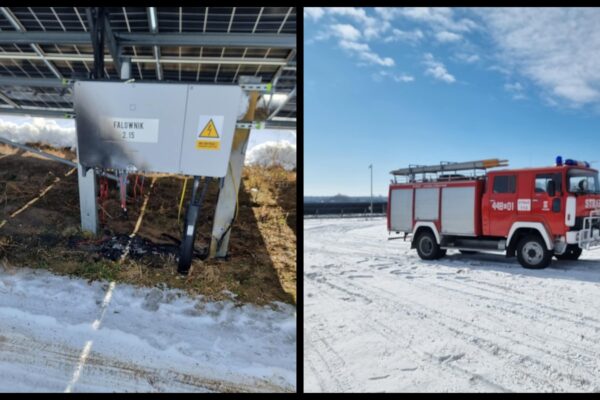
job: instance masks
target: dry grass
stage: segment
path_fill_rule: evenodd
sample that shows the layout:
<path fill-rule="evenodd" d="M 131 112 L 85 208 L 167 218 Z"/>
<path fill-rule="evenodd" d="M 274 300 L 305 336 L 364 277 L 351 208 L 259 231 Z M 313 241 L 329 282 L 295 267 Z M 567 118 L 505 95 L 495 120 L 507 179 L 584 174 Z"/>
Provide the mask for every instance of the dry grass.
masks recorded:
<path fill-rule="evenodd" d="M 128 258 L 123 264 L 102 257 L 84 245 L 73 246 L 74 237 L 92 246 L 96 238 L 85 237 L 79 229 L 79 212 L 76 174 L 63 179 L 39 201 L 0 229 L 0 259 L 12 266 L 25 266 L 48 269 L 58 273 L 83 277 L 90 280 L 99 279 L 113 280 L 145 286 L 163 285 L 186 290 L 193 294 L 200 294 L 215 300 L 228 298 L 231 291 L 239 301 L 261 304 L 277 301 L 296 303 L 296 173 L 277 168 L 248 167 L 244 169 L 239 201 L 239 215 L 233 226 L 230 241 L 230 255 L 225 259 L 194 260 L 189 276 L 183 277 L 176 273 L 177 264 L 173 255 L 152 255 L 133 260 Z M 63 176 L 69 167 L 34 157 L 23 157 L 13 154 L 0 160 L 0 221 L 7 217 L 11 210 L 18 209 L 53 180 L 55 176 Z M 182 182 L 180 177 L 164 176 L 157 179 L 138 235 L 153 241 L 166 243 L 163 233 L 180 238 L 183 222 L 177 223 L 177 209 Z M 110 199 L 102 205 L 113 218 L 107 218 L 102 234 L 107 238 L 115 234 L 129 234 L 133 230 L 142 202 L 140 198 L 128 205 L 129 220 L 121 220 L 116 188 L 111 182 Z M 216 182 L 210 186 L 199 220 L 196 247 L 201 248 L 208 246 L 218 188 Z M 185 200 L 189 199 L 191 188 L 189 184 Z M 72 156 L 64 149 L 63 156 Z M 150 184 L 146 179 L 146 191 Z"/>

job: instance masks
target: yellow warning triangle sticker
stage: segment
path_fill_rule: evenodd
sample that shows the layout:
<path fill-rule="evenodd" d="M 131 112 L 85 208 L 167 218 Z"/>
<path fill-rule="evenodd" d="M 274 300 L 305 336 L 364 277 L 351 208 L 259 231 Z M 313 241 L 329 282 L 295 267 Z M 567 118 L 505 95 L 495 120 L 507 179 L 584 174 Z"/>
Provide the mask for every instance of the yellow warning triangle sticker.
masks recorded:
<path fill-rule="evenodd" d="M 203 129 L 198 136 L 200 139 L 200 137 L 209 138 L 219 138 L 219 135 L 212 119 L 212 117 Z"/>

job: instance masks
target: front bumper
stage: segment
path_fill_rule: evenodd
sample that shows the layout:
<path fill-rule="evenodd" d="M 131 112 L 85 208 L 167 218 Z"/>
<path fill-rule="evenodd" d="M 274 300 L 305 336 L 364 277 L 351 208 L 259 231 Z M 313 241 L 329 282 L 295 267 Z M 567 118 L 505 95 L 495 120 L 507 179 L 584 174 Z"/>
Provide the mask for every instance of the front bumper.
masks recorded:
<path fill-rule="evenodd" d="M 567 244 L 576 244 L 581 248 L 587 250 L 594 248 L 600 247 L 600 210 L 592 210 L 588 216 L 583 218 L 580 230 L 570 231 L 566 233 L 566 240 Z"/>

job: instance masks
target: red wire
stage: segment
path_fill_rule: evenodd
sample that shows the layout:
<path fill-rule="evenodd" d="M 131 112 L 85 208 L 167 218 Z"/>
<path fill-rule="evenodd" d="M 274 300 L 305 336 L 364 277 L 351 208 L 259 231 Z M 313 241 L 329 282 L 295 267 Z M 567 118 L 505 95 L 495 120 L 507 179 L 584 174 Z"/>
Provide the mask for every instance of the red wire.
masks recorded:
<path fill-rule="evenodd" d="M 100 177 L 100 185 L 99 202 L 102 207 L 104 204 L 104 202 L 108 197 L 108 179 L 105 177 Z M 103 207 L 101 209 L 101 223 L 104 224 L 105 222 L 105 212 Z"/>

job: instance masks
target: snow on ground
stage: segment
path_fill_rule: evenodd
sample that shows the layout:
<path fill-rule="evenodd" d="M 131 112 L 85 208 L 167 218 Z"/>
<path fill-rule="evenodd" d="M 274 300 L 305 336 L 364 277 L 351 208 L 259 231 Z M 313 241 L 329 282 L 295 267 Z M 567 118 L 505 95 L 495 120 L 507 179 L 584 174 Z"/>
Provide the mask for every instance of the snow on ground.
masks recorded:
<path fill-rule="evenodd" d="M 234 302 L 206 302 L 199 298 L 193 300 L 179 291 L 142 288 L 117 284 L 111 292 L 108 282 L 89 283 L 83 280 L 53 275 L 46 271 L 25 269 L 11 270 L 0 268 L 0 391 L 62 392 L 69 388 L 74 392 L 175 391 L 295 391 L 296 373 L 296 312 L 293 306 L 277 303 L 267 307 L 258 307 L 250 305 L 236 306 Z"/>
<path fill-rule="evenodd" d="M 268 141 L 257 145 L 248 151 L 246 158 L 246 164 L 252 165 L 254 164 L 265 167 L 276 165 L 281 165 L 284 169 L 289 170 L 296 168 L 296 146 L 288 141 Z"/>
<path fill-rule="evenodd" d="M 56 147 L 69 147 L 74 148 L 76 145 L 76 138 L 75 127 L 68 127 L 60 126 L 54 119 L 38 118 L 34 118 L 29 122 L 18 123 L 0 118 L 0 136 L 15 142 L 23 144 L 34 142 L 41 142 Z"/>
<path fill-rule="evenodd" d="M 542 270 L 524 270 L 515 259 L 507 259 L 503 255 L 483 254 L 464 255 L 450 250 L 445 258 L 434 261 L 421 261 L 407 240 L 388 240 L 385 218 L 372 220 L 352 219 L 304 220 L 304 296 L 305 306 L 304 329 L 304 387 L 306 392 L 335 391 L 389 392 L 393 391 L 442 392 L 600 391 L 600 251 L 584 252 L 580 261 L 553 261 L 549 268 Z"/>

